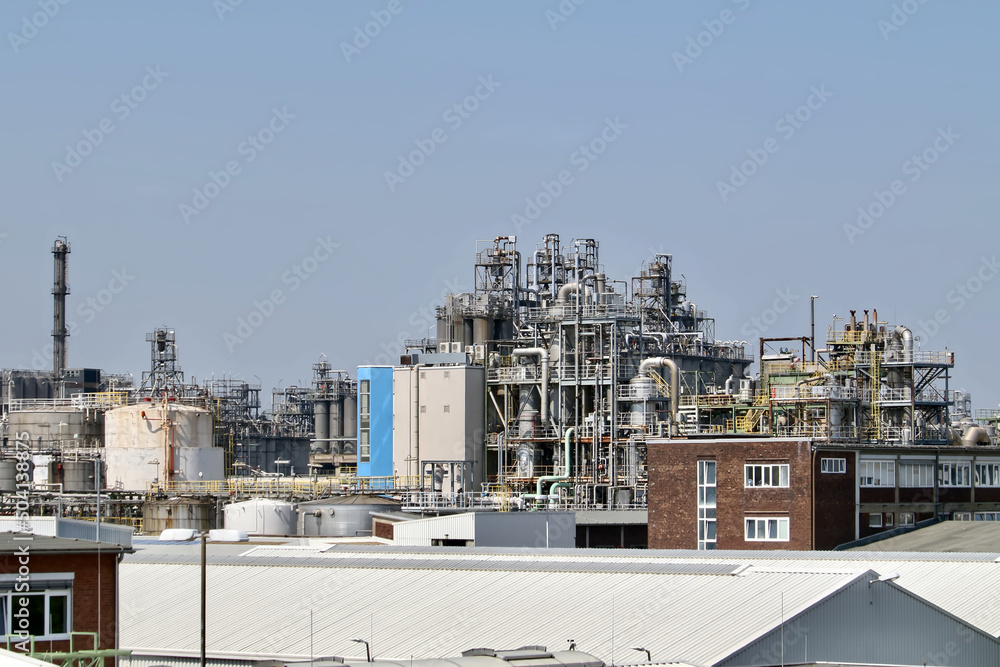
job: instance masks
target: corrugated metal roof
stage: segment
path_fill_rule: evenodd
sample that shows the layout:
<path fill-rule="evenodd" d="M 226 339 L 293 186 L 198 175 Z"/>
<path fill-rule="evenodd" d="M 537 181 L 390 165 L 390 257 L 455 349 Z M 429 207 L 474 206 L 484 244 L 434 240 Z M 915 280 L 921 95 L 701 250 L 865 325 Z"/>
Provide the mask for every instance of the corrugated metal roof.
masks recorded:
<path fill-rule="evenodd" d="M 1000 547 L 1000 523 L 991 521 L 942 521 L 942 522 L 852 549 L 867 551 L 957 552 L 972 552 L 981 553 L 996 552 Z"/>
<path fill-rule="evenodd" d="M 209 560 L 213 565 L 282 567 L 278 569 L 319 568 L 338 571 L 342 577 L 357 576 L 360 570 L 389 573 L 399 570 L 419 579 L 421 572 L 464 573 L 454 580 L 468 583 L 470 590 L 477 590 L 477 578 L 508 577 L 515 579 L 531 573 L 557 580 L 576 574 L 589 577 L 595 590 L 614 585 L 615 575 L 642 577 L 647 586 L 661 586 L 663 575 L 702 575 L 695 579 L 725 575 L 734 578 L 765 574 L 784 576 L 844 576 L 869 569 L 882 573 L 899 572 L 897 584 L 994 636 L 1000 635 L 1000 605 L 990 591 L 1000 590 L 1000 565 L 997 554 L 954 553 L 836 552 L 724 551 L 713 552 L 632 550 L 438 548 L 420 547 L 382 547 L 316 544 L 309 549 L 257 548 L 254 556 L 240 556 L 235 549 L 219 555 L 209 549 Z M 187 551 L 171 552 L 170 547 L 157 545 L 150 551 L 142 550 L 126 557 L 125 563 L 197 564 L 199 560 L 197 548 L 186 546 Z M 395 592 L 377 586 L 372 594 L 394 599 Z M 519 597 L 522 586 L 513 583 L 514 588 L 504 594 Z M 509 612 L 525 606 L 523 600 Z M 538 640 L 528 636 L 521 643 Z M 240 545 L 244 551 L 250 551 L 249 545 Z M 685 658 L 673 655 L 663 659 Z"/>
<path fill-rule="evenodd" d="M 210 650 L 309 656 L 310 615 L 313 611 L 313 649 L 316 655 L 356 655 L 352 637 L 368 637 L 370 623 L 374 629 L 372 646 L 375 656 L 391 658 L 429 658 L 452 655 L 475 646 L 517 646 L 536 642 L 554 648 L 564 646 L 567 638 L 576 637 L 579 648 L 611 662 L 613 640 L 616 662 L 633 659 L 629 646 L 641 645 L 650 649 L 657 660 L 699 663 L 737 648 L 778 624 L 778 619 L 761 614 L 761 601 L 784 593 L 786 615 L 799 612 L 857 578 L 860 572 L 755 572 L 752 568 L 737 576 L 709 572 L 724 562 L 689 562 L 689 573 L 704 567 L 699 576 L 668 574 L 670 562 L 643 572 L 590 558 L 594 566 L 587 571 L 520 569 L 507 560 L 485 569 L 482 557 L 453 561 L 444 570 L 441 559 L 426 558 L 427 568 L 398 567 L 399 563 L 421 562 L 411 558 L 383 561 L 386 567 L 353 567 L 351 559 L 331 558 L 329 567 L 260 567 L 243 564 L 208 568 L 208 642 Z M 186 564 L 127 562 L 121 568 L 121 646 L 132 649 L 197 649 L 199 639 L 198 618 L 199 568 Z"/>

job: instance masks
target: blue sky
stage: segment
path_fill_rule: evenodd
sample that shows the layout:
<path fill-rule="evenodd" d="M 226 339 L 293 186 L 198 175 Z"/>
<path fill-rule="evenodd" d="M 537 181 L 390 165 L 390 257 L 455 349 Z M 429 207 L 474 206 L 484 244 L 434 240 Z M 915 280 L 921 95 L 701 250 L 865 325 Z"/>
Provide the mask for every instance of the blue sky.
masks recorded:
<path fill-rule="evenodd" d="M 220 0 L 147 3 L 16 0 L 0 9 L 2 108 L 0 263 L 5 289 L 1 367 L 31 367 L 50 358 L 52 241 L 65 234 L 72 243 L 69 364 L 138 374 L 149 365 L 144 333 L 162 325 L 176 328 L 183 368 L 198 379 L 228 373 L 271 386 L 309 381 L 311 364 L 325 353 L 336 368 L 386 360 L 397 339 L 427 336 L 426 315 L 447 291 L 472 288 L 475 241 L 515 233 L 525 254 L 547 233 L 598 238 L 607 273 L 627 279 L 652 252 L 671 252 L 695 302 L 715 317 L 720 340 L 808 334 L 810 294 L 817 294 L 817 330 L 825 332 L 834 314 L 877 307 L 880 318 L 912 327 L 923 348 L 956 352 L 954 387 L 972 391 L 977 409 L 1000 403 L 992 357 L 977 359 L 994 344 L 1000 288 L 996 219 L 998 6 L 987 2 L 758 2 L 457 1 L 279 2 Z M 525 213 L 565 170 L 572 178 L 529 225 L 511 218 Z M 424 146 L 412 173 L 399 163 Z M 783 314 L 767 313 L 784 294 Z M 859 207 L 875 215 L 858 223 Z M 582 158 L 588 144 L 603 150 Z"/>

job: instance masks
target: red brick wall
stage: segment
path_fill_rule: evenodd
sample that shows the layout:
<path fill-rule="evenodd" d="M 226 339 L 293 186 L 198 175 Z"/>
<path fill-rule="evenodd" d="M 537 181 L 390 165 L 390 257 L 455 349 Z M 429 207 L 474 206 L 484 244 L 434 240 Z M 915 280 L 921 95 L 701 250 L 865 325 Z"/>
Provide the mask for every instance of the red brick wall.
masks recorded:
<path fill-rule="evenodd" d="M 714 459 L 717 464 L 717 549 L 776 549 L 807 550 L 812 548 L 812 479 L 811 446 L 808 441 L 758 440 L 715 441 L 689 440 L 653 443 L 648 446 L 650 484 L 649 491 L 649 547 L 656 549 L 697 549 L 697 460 Z M 746 516 L 768 517 L 786 516 L 790 518 L 790 539 L 786 542 L 750 542 L 744 540 L 744 520 Z M 744 463 L 790 463 L 790 488 L 744 488 Z"/>
<path fill-rule="evenodd" d="M 55 572 L 75 572 L 72 590 L 72 632 L 98 632 L 98 604 L 100 604 L 100 635 L 101 648 L 115 648 L 117 567 L 117 553 L 91 554 L 71 554 L 65 555 L 30 553 L 31 542 L 24 542 L 29 548 L 29 567 L 32 573 Z M 0 573 L 17 573 L 20 566 L 18 556 L 0 555 Z M 36 651 L 69 651 L 69 641 L 36 642 Z M 80 646 L 79 639 L 77 648 L 93 648 L 89 644 Z M 98 595 L 98 573 L 100 573 L 100 595 Z"/>
<path fill-rule="evenodd" d="M 815 481 L 814 512 L 816 523 L 814 548 L 820 550 L 828 550 L 855 539 L 855 486 L 857 482 L 857 465 L 855 452 L 836 450 L 827 451 L 819 450 L 816 455 L 813 471 Z M 846 468 L 844 473 L 821 473 L 821 460 L 825 458 L 845 458 Z"/>

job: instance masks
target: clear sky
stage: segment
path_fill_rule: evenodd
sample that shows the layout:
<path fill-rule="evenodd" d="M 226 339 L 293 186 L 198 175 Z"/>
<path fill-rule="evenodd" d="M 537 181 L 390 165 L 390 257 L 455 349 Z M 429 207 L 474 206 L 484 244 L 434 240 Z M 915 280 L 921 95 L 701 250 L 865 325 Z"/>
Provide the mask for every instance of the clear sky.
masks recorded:
<path fill-rule="evenodd" d="M 824 333 L 835 315 L 877 307 L 880 318 L 911 326 L 923 348 L 956 352 L 954 387 L 972 391 L 977 409 L 1000 404 L 995 355 L 999 280 L 997 71 L 1000 4 L 985 1 L 851 0 L 833 3 L 748 0 L 688 2 L 381 0 L 350 2 L 9 0 L 0 7 L 0 119 L 0 265 L 5 289 L 0 367 L 50 367 L 52 241 L 61 234 L 70 240 L 69 364 L 139 374 L 149 366 L 145 333 L 160 325 L 176 328 L 182 365 L 189 377 L 231 374 L 271 387 L 307 381 L 321 353 L 338 369 L 387 360 L 397 340 L 431 335 L 429 314 L 445 292 L 472 288 L 475 241 L 513 233 L 527 255 L 545 233 L 598 238 L 607 274 L 626 280 L 652 252 L 671 252 L 695 302 L 715 317 L 721 340 L 808 334 L 810 295 L 817 294 L 817 330 Z"/>

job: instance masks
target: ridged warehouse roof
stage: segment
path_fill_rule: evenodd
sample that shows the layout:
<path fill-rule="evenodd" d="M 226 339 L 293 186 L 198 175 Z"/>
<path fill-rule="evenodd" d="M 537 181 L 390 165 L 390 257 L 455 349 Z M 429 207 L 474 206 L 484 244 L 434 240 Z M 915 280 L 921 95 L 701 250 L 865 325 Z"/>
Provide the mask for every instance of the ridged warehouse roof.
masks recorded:
<path fill-rule="evenodd" d="M 543 643 L 552 649 L 565 648 L 567 639 L 575 638 L 580 649 L 611 662 L 613 635 L 615 662 L 639 662 L 643 658 L 629 648 L 640 645 L 650 649 L 655 660 L 709 664 L 780 624 L 779 592 L 783 594 L 785 617 L 807 608 L 856 579 L 866 568 L 819 572 L 759 572 L 721 561 L 677 563 L 646 558 L 631 563 L 602 561 L 592 556 L 559 566 L 560 559 L 525 559 L 522 566 L 481 553 L 458 559 L 367 558 L 355 552 L 350 558 L 325 556 L 291 557 L 290 567 L 274 567 L 274 560 L 226 558 L 227 565 L 211 565 L 208 575 L 208 642 L 210 651 L 310 656 L 310 609 L 313 613 L 314 655 L 358 655 L 354 637 L 368 638 L 371 625 L 373 655 L 388 658 L 429 658 L 452 655 L 477 646 L 514 646 Z M 141 562 L 130 558 L 121 568 L 121 646 L 130 649 L 197 650 L 199 643 L 198 610 L 199 569 L 192 564 Z"/>

